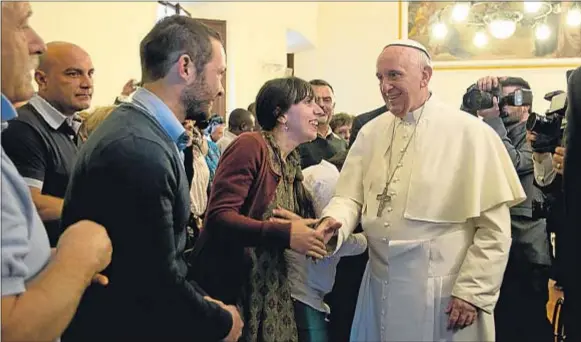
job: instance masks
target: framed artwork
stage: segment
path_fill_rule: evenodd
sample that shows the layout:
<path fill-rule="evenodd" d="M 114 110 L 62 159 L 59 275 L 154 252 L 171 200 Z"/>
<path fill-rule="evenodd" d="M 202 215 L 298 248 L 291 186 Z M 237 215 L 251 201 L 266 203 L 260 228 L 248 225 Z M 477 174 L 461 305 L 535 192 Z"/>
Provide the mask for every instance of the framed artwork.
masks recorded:
<path fill-rule="evenodd" d="M 488 2 L 403 1 L 399 1 L 399 37 L 413 39 L 423 44 L 431 54 L 435 67 L 439 69 L 478 69 L 543 68 L 562 67 L 575 68 L 581 65 L 581 2 L 567 1 L 526 2 L 522 1 Z"/>

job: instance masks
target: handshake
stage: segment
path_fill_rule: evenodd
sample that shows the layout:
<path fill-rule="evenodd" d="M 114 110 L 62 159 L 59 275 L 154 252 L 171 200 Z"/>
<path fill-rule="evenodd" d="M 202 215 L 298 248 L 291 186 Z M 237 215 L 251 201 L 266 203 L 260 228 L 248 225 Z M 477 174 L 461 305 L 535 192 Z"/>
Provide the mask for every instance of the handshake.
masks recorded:
<path fill-rule="evenodd" d="M 290 248 L 296 252 L 310 257 L 314 260 L 321 259 L 327 256 L 326 244 L 335 234 L 342 225 L 332 218 L 324 218 L 323 220 L 311 219 L 305 219 L 296 214 L 282 208 L 278 208 L 273 211 L 274 216 L 269 220 L 272 222 L 287 223 L 291 223 L 291 229 Z M 226 304 L 210 297 L 203 297 L 206 301 L 214 303 L 218 305 L 232 315 L 232 327 L 229 333 L 223 341 L 231 342 L 238 341 L 242 334 L 244 325 L 238 310 L 236 306 Z"/>
<path fill-rule="evenodd" d="M 310 257 L 316 260 L 321 259 L 327 256 L 327 250 L 326 245 L 329 241 L 337 232 L 342 225 L 330 216 L 321 220 L 315 219 L 305 219 L 296 214 L 282 208 L 278 208 L 273 211 L 274 217 L 269 220 L 274 222 L 291 223 L 291 229 L 290 248 L 296 252 Z M 311 228 L 316 226 L 316 229 Z"/>

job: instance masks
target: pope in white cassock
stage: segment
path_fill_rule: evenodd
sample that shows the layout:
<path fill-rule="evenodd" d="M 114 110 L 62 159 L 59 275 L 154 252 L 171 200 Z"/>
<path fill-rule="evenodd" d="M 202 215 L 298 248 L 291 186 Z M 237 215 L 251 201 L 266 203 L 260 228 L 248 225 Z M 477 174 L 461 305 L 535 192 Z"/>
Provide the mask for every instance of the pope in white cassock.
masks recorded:
<path fill-rule="evenodd" d="M 324 218 L 318 228 L 324 232 L 335 220 L 343 224 L 332 238 L 328 233 L 325 238 L 336 251 L 361 221 L 369 245 L 369 259 L 361 286 L 351 333 L 351 341 L 495 341 L 493 310 L 497 300 L 511 244 L 509 207 L 522 201 L 526 197 L 511 160 L 499 136 L 488 126 L 475 117 L 441 101 L 428 88 L 432 72 L 430 56 L 424 46 L 414 41 L 400 40 L 388 45 L 377 60 L 377 74 L 383 97 L 391 110 L 363 127 L 349 153 L 341 173 L 334 197 L 322 214 Z"/>

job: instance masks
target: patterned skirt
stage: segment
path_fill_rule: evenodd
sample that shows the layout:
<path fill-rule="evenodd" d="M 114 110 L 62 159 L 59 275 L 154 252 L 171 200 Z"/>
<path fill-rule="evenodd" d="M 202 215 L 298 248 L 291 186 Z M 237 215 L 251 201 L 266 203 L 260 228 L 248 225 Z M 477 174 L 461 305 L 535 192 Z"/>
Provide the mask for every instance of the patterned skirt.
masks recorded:
<path fill-rule="evenodd" d="M 294 314 L 294 309 L 291 294 L 290 283 L 288 277 L 287 266 L 284 255 L 284 249 L 268 247 L 249 248 L 252 265 L 248 282 L 245 287 L 241 305 L 245 326 L 241 341 L 252 342 L 298 342 L 298 334 Z"/>

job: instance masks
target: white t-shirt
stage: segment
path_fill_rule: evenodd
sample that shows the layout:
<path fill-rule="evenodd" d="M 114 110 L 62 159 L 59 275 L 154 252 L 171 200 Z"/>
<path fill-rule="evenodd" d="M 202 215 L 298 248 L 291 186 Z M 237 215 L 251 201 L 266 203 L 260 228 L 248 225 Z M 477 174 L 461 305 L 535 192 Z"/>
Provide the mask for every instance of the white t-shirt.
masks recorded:
<path fill-rule="evenodd" d="M 367 241 L 364 235 L 360 234 L 352 234 L 334 255 L 314 263 L 310 258 L 288 249 L 285 254 L 289 269 L 289 278 L 291 282 L 291 294 L 292 298 L 312 307 L 320 312 L 330 313 L 330 308 L 323 301 L 325 295 L 333 289 L 337 264 L 342 256 L 356 255 L 364 252 L 367 247 Z M 303 184 L 312 197 L 316 215 L 319 217 L 323 209 L 329 202 L 334 194 L 335 187 L 339 177 L 339 172 L 333 164 L 323 160 L 320 164 L 314 165 L 303 170 Z"/>

